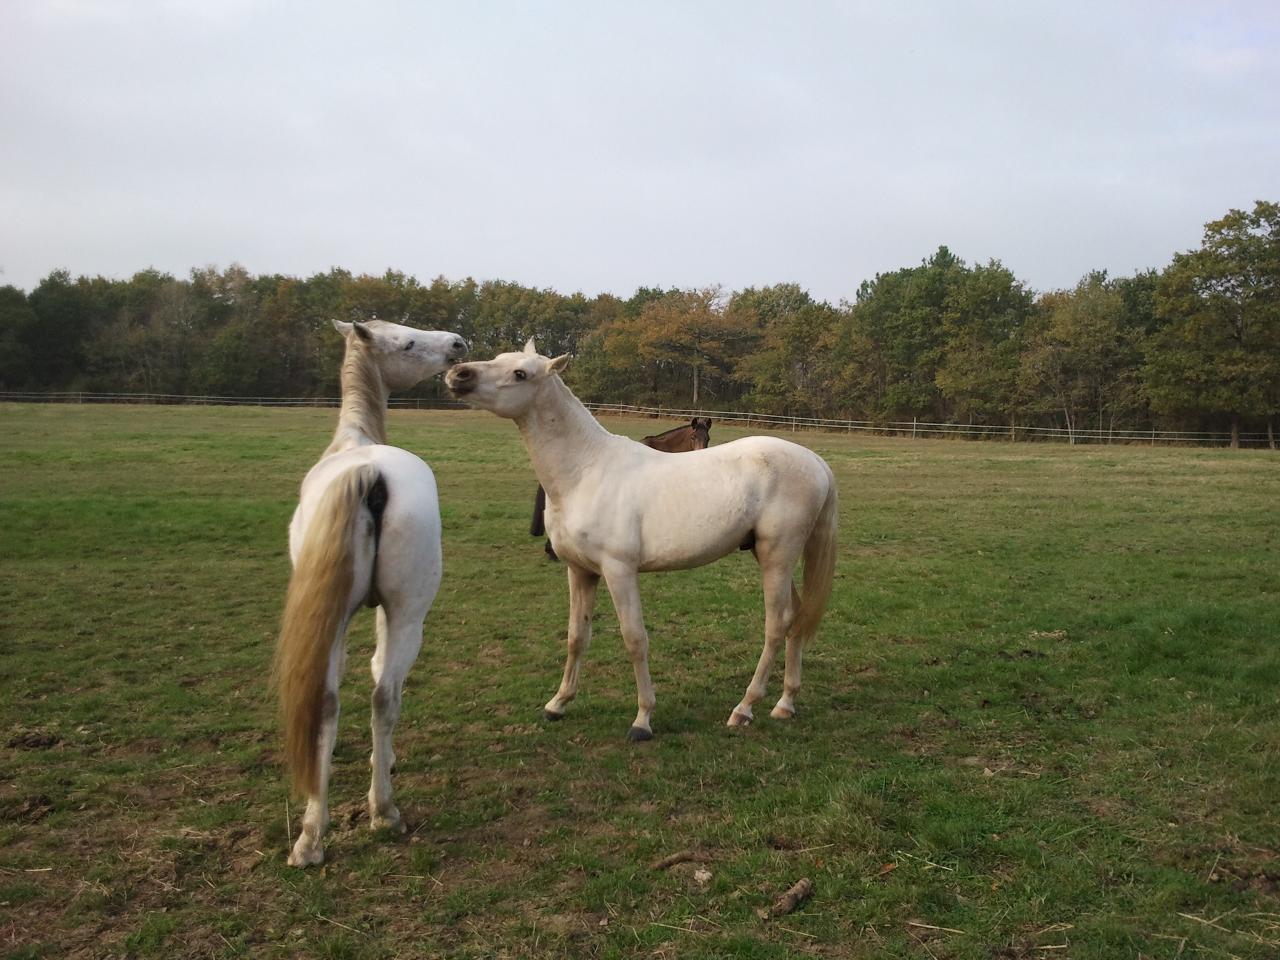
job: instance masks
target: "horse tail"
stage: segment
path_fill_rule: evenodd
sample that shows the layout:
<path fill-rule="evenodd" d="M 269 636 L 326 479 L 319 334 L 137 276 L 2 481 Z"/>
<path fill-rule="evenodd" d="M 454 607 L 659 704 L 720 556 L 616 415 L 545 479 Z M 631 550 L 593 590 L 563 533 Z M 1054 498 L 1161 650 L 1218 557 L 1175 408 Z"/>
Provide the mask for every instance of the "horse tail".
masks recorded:
<path fill-rule="evenodd" d="M 546 496 L 544 488 L 539 484 L 535 498 L 534 511 L 530 529 L 530 535 L 536 537 L 545 535 L 544 513 L 545 509 Z"/>
<path fill-rule="evenodd" d="M 358 604 L 353 605 L 352 595 L 356 585 L 357 549 L 364 537 L 376 536 L 376 527 L 385 499 L 385 483 L 376 464 L 363 464 L 336 477 L 324 491 L 307 530 L 289 582 L 276 653 L 274 671 L 287 761 L 295 791 L 308 795 L 317 793 L 319 776 L 318 741 L 326 707 L 325 690 L 330 661 Z M 371 531 L 364 521 L 372 512 L 375 527 Z"/>
<path fill-rule="evenodd" d="M 838 498 L 834 477 L 828 467 L 827 472 L 829 486 L 827 495 L 803 549 L 804 577 L 799 608 L 789 634 L 803 645 L 814 636 L 825 612 L 833 586 L 837 548 Z"/>

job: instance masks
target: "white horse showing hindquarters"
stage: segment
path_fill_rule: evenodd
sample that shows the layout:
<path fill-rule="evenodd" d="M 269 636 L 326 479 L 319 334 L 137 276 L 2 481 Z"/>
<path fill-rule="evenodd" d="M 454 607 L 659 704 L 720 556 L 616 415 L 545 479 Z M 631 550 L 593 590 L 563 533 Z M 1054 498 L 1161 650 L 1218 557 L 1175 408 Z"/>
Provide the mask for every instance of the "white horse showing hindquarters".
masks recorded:
<path fill-rule="evenodd" d="M 580 661 L 589 644 L 596 589 L 602 575 L 610 591 L 637 680 L 638 713 L 628 736 L 633 740 L 649 740 L 655 698 L 647 663 L 648 637 L 643 623 L 637 573 L 702 566 L 739 549 L 751 549 L 761 566 L 765 599 L 765 645 L 753 678 L 727 722 L 733 727 L 751 722 L 753 705 L 765 696 L 768 673 L 779 647 L 786 644 L 784 690 L 771 715 L 778 719 L 794 716 L 804 643 L 815 634 L 831 592 L 836 551 L 837 497 L 833 474 L 825 461 L 807 448 L 773 437 L 752 437 L 673 457 L 606 431 L 557 376 L 569 359 L 539 357 L 531 339 L 522 353 L 505 353 L 489 361 L 458 364 L 445 376 L 449 390 L 473 406 L 516 421 L 538 479 L 546 491 L 545 525 L 555 551 L 568 567 L 570 602 L 567 659 L 560 688 L 544 709 L 549 719 L 559 719 L 578 690 Z M 793 570 L 803 555 L 804 591 L 793 586 Z"/>
<path fill-rule="evenodd" d="M 334 440 L 303 481 L 300 500 L 290 526 L 290 552 L 293 565 L 278 644 L 275 670 L 287 755 L 295 789 L 307 798 L 301 832 L 289 856 L 290 865 L 301 866 L 323 862 L 323 835 L 329 821 L 327 791 L 339 712 L 338 686 L 345 659 L 344 637 L 350 620 L 361 604 L 376 606 L 376 650 L 372 660 L 372 780 L 368 801 L 372 828 L 400 826 L 400 814 L 393 802 L 390 773 L 394 760 L 390 738 L 399 713 L 403 682 L 421 647 L 424 620 L 439 588 L 442 567 L 439 511 L 434 474 L 421 458 L 386 443 L 385 422 L 389 391 L 407 388 L 444 370 L 468 351 L 466 341 L 451 332 L 427 331 L 375 320 L 365 323 L 333 323 L 347 341 L 341 372 L 342 404 Z"/>

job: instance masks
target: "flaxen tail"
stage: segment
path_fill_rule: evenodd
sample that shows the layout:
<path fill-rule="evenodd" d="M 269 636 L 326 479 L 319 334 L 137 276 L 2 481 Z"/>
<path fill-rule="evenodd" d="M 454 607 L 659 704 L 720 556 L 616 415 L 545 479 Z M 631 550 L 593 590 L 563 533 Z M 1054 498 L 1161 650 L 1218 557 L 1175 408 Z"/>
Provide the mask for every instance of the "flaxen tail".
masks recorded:
<path fill-rule="evenodd" d="M 801 598 L 799 608 L 788 635 L 803 645 L 814 636 L 825 612 L 833 586 L 837 546 L 838 500 L 834 477 L 828 469 L 829 491 L 803 550 L 803 585 L 799 592 Z"/>
<path fill-rule="evenodd" d="M 319 767 L 317 745 L 322 721 L 326 680 L 331 658 L 351 615 L 357 547 L 364 523 L 364 504 L 370 492 L 381 480 L 377 466 L 365 464 L 337 477 L 324 492 L 307 531 L 289 583 L 276 654 L 274 671 L 287 761 L 295 790 L 307 795 L 317 792 Z"/>

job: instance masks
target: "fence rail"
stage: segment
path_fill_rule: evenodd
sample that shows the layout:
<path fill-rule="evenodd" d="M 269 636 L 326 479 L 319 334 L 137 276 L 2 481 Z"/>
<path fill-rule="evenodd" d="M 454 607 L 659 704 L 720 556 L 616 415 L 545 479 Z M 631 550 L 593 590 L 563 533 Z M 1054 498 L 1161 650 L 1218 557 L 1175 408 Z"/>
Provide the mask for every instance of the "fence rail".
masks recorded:
<path fill-rule="evenodd" d="M 275 407 L 340 407 L 340 398 L 316 397 L 294 398 L 208 396 L 150 393 L 112 393 L 77 391 L 44 392 L 0 391 L 0 402 L 97 403 L 176 405 L 262 406 Z M 393 408 L 422 409 L 463 409 L 467 406 L 459 401 L 445 399 L 391 398 L 388 405 Z"/>
<path fill-rule="evenodd" d="M 863 433 L 920 438 L 947 437 L 982 439 L 1065 441 L 1071 443 L 1148 443 L 1206 445 L 1226 445 L 1231 441 L 1229 432 L 1144 430 L 1136 429 L 1086 430 L 1053 427 L 944 423 L 925 421 L 875 421 L 786 416 L 752 412 L 678 408 L 606 403 L 586 403 L 594 413 L 652 418 L 688 419 L 697 416 L 779 430 L 813 429 L 832 432 Z M 73 391 L 48 392 L 0 391 L 0 402 L 257 406 L 278 407 L 338 407 L 340 399 L 324 397 L 292 398 L 202 396 L 150 393 L 112 393 Z M 436 398 L 417 399 L 391 398 L 389 406 L 399 409 L 468 409 L 463 402 Z M 1240 432 L 1239 439 L 1242 446 L 1274 446 L 1274 437 L 1262 432 Z"/>

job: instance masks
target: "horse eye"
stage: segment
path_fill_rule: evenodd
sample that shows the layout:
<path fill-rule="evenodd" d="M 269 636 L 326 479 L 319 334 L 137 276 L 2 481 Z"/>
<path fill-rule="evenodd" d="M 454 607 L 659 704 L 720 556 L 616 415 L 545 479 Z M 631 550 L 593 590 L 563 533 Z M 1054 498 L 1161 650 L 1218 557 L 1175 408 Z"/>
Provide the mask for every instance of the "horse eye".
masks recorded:
<path fill-rule="evenodd" d="M 407 351 L 412 349 L 414 345 L 414 341 L 409 341 L 403 349 Z"/>
<path fill-rule="evenodd" d="M 527 376 L 526 371 L 517 369 L 519 370 L 514 371 L 514 375 L 515 379 L 520 380 L 525 380 Z"/>

